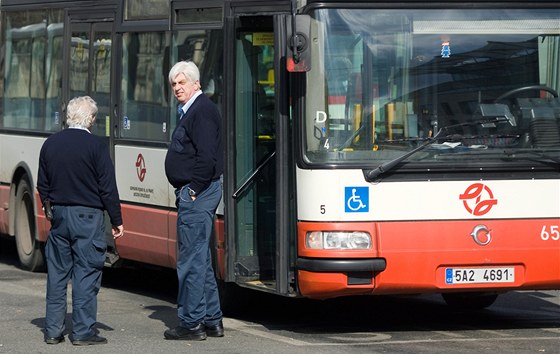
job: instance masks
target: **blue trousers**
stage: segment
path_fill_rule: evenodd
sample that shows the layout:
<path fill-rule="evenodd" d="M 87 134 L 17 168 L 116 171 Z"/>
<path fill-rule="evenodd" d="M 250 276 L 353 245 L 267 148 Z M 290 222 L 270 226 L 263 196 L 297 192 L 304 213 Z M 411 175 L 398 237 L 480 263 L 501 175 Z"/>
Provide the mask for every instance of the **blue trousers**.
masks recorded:
<path fill-rule="evenodd" d="M 54 217 L 46 245 L 46 256 L 48 273 L 47 278 L 45 337 L 59 337 L 65 330 L 65 321 L 67 310 L 67 282 L 72 279 L 72 334 L 73 340 L 80 340 L 96 334 L 93 328 L 96 322 L 97 304 L 97 295 L 101 285 L 101 279 L 107 247 L 104 230 L 104 214 L 102 210 L 78 206 L 54 206 Z"/>
<path fill-rule="evenodd" d="M 209 245 L 215 212 L 221 198 L 221 181 L 216 181 L 211 183 L 209 187 L 198 195 L 195 201 L 191 200 L 186 187 L 176 191 L 176 202 L 178 210 L 177 227 L 177 270 L 179 287 L 177 302 L 178 306 L 177 311 L 181 327 L 192 328 L 201 323 L 208 325 L 215 325 L 222 319 L 222 315 Z"/>

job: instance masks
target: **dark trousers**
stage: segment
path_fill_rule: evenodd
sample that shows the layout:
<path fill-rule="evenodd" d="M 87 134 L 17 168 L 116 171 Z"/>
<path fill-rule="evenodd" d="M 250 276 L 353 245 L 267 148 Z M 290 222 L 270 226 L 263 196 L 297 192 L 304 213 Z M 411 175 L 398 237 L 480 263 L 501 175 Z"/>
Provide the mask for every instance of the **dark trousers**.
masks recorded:
<path fill-rule="evenodd" d="M 215 212 L 221 198 L 221 181 L 215 181 L 193 201 L 189 195 L 186 187 L 176 191 L 178 212 L 177 229 L 177 270 L 179 285 L 177 302 L 178 306 L 177 311 L 181 326 L 191 328 L 201 323 L 208 325 L 216 325 L 222 317 L 218 291 L 212 263 L 212 259 L 209 245 Z"/>
<path fill-rule="evenodd" d="M 104 232 L 104 215 L 102 210 L 78 206 L 55 206 L 53 221 L 46 245 L 46 256 L 48 273 L 47 282 L 45 333 L 46 337 L 59 337 L 65 330 L 65 321 L 67 309 L 67 285 L 70 278 L 72 282 L 72 334 L 73 340 L 80 340 L 95 334 L 93 327 L 96 323 L 97 303 L 97 295 L 101 285 L 101 279 L 107 245 Z"/>

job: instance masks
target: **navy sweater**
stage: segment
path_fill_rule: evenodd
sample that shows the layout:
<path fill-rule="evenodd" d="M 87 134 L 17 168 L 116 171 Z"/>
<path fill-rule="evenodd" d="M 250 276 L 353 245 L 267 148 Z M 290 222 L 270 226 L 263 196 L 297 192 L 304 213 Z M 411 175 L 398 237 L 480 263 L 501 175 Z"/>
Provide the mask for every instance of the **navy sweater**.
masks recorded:
<path fill-rule="evenodd" d="M 171 142 L 165 160 L 165 172 L 170 184 L 176 188 L 180 188 L 187 185 L 198 194 L 206 189 L 213 180 L 218 180 L 223 171 L 223 147 L 221 131 L 221 118 L 218 110 L 214 103 L 205 95 L 201 94 L 195 100 L 184 116 L 179 122 L 173 133 Z"/>
<path fill-rule="evenodd" d="M 43 145 L 40 154 L 37 187 L 42 202 L 48 198 L 53 205 L 78 206 L 83 206 L 107 210 L 113 226 L 122 225 L 122 220 L 119 197 L 116 183 L 114 167 L 110 157 L 107 145 L 99 138 L 84 130 L 78 129 L 65 129 L 49 137 Z"/>

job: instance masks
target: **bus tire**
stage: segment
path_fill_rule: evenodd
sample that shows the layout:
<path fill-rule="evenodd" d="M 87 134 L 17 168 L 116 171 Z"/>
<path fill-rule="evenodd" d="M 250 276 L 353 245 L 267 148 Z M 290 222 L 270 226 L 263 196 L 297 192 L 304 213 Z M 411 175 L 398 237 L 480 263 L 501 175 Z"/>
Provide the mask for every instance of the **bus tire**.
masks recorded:
<path fill-rule="evenodd" d="M 479 292 L 466 292 L 462 293 L 443 293 L 442 296 L 445 302 L 450 306 L 457 309 L 472 310 L 478 310 L 486 308 L 492 305 L 496 300 L 499 295 L 495 293 Z"/>
<path fill-rule="evenodd" d="M 15 238 L 17 251 L 21 266 L 23 269 L 35 272 L 44 270 L 44 263 L 43 246 L 36 238 L 36 229 L 34 211 L 33 190 L 28 180 L 24 178 L 19 183 L 17 188 L 15 204 Z"/>

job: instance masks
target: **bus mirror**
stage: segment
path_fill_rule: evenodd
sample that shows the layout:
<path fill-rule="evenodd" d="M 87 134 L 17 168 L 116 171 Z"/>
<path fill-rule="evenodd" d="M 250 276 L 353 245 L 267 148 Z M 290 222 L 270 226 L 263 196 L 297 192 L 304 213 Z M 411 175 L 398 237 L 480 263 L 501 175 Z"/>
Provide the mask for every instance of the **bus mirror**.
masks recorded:
<path fill-rule="evenodd" d="M 311 19 L 309 15 L 297 15 L 286 17 L 287 21 L 287 53 L 286 57 L 287 69 L 290 72 L 306 72 L 311 69 L 310 42 L 310 29 Z M 293 21 L 295 18 L 295 24 Z"/>

